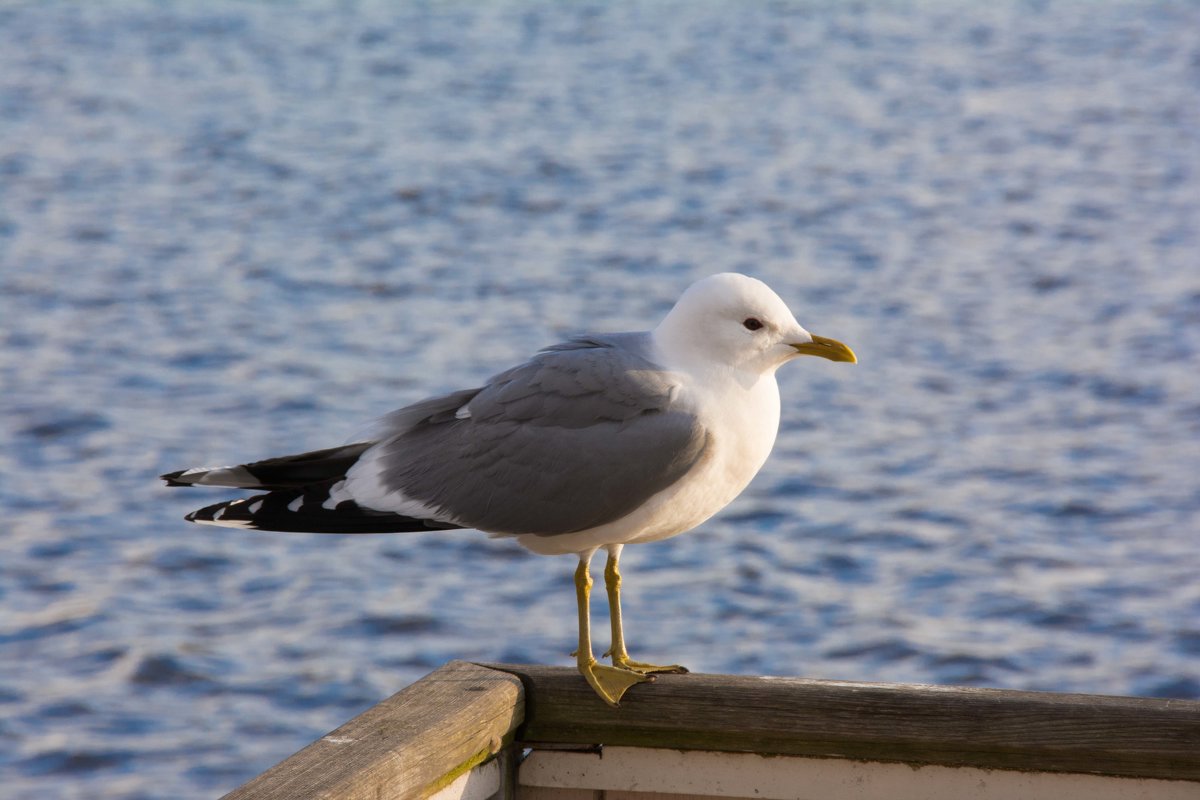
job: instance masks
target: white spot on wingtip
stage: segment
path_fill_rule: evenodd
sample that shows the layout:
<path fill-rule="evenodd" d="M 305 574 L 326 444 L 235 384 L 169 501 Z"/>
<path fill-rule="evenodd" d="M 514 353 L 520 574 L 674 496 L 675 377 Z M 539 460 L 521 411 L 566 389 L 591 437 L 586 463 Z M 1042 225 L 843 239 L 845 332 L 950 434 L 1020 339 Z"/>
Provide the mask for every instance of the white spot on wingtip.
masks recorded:
<path fill-rule="evenodd" d="M 290 512 L 298 512 L 303 503 L 303 496 L 299 496 L 289 503 L 287 507 Z"/>
<path fill-rule="evenodd" d="M 176 479 L 181 479 L 193 475 L 201 473 L 205 473 L 225 468 L 223 467 L 199 467 L 195 468 L 190 468 L 183 471 Z"/>
<path fill-rule="evenodd" d="M 468 405 L 464 405 L 455 411 L 455 419 L 463 420 L 471 418 L 471 414 Z"/>
<path fill-rule="evenodd" d="M 188 482 L 194 485 L 207 485 L 249 488 L 257 486 L 259 482 L 252 474 L 241 465 L 228 465 L 224 466 L 200 467 L 187 469 L 178 476 L 175 481 Z"/>
<path fill-rule="evenodd" d="M 219 520 L 214 518 L 213 520 L 197 519 L 191 520 L 198 524 L 219 527 L 246 529 L 257 529 L 258 526 L 253 522 L 246 520 Z"/>
<path fill-rule="evenodd" d="M 353 499 L 353 497 L 346 488 L 346 480 L 341 480 L 330 488 L 328 497 L 322 504 L 322 508 L 329 510 L 335 510 L 338 504 L 344 501 Z"/>
<path fill-rule="evenodd" d="M 247 509 L 248 513 L 253 514 L 257 513 L 263 504 L 263 500 L 259 500 L 249 505 Z"/>

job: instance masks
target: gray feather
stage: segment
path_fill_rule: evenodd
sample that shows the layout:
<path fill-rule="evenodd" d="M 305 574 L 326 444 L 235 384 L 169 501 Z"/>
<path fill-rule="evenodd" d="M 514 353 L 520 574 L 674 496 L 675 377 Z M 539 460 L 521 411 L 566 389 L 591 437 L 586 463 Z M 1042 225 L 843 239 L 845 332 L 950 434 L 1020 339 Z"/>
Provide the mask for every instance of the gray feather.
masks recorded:
<path fill-rule="evenodd" d="M 494 533 L 550 535 L 580 531 L 619 519 L 685 475 L 703 452 L 708 438 L 692 412 L 676 403 L 677 380 L 648 359 L 645 334 L 620 334 L 577 340 L 545 350 L 526 363 L 495 376 L 485 387 L 417 404 L 391 415 L 389 435 L 380 445 L 383 483 L 448 514 L 461 524 Z M 454 413 L 465 403 L 470 416 L 459 419 Z"/>

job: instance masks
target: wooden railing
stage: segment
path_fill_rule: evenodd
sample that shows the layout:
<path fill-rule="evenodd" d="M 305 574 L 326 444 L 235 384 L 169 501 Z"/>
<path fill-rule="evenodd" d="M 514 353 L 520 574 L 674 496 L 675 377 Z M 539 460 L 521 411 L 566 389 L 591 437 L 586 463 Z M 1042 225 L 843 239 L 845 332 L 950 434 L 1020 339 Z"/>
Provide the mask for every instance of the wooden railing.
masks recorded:
<path fill-rule="evenodd" d="M 1060 779 L 1079 775 L 1079 797 L 1096 796 L 1099 786 L 1115 787 L 1117 798 L 1134 789 L 1146 797 L 1200 797 L 1200 702 L 985 689 L 693 674 L 664 676 L 630 691 L 618 709 L 602 704 L 574 669 L 452 662 L 382 702 L 226 796 L 231 800 L 358 800 L 397 800 L 401 798 L 569 798 L 574 790 L 634 791 L 628 786 L 597 786 L 611 777 L 549 778 L 558 753 L 574 773 L 601 776 L 602 749 L 623 754 L 622 781 L 638 768 L 637 752 L 711 754 L 747 753 L 797 758 L 775 759 L 672 760 L 689 796 L 792 796 L 782 789 L 761 791 L 754 778 L 788 784 L 818 779 L 858 785 L 847 797 L 868 797 L 869 766 L 915 768 L 892 773 L 881 796 L 895 795 L 899 784 L 944 774 L 986 783 L 988 775 L 1031 775 L 1049 776 L 1042 797 L 1070 797 Z M 744 787 L 713 793 L 697 790 L 697 769 L 749 770 L 752 774 L 720 783 Z M 519 761 L 541 765 L 527 768 L 531 781 L 522 782 Z M 656 782 L 654 798 L 665 794 Z"/>

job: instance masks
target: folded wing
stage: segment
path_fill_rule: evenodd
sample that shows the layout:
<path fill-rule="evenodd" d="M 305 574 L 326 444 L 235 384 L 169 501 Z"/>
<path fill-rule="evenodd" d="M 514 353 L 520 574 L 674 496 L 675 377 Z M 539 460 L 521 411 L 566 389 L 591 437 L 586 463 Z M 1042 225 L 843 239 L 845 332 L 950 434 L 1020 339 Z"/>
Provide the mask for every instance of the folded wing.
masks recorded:
<path fill-rule="evenodd" d="M 708 436 L 692 412 L 679 401 L 679 379 L 651 362 L 644 333 L 581 339 L 548 349 L 528 362 L 494 377 L 486 386 L 423 401 L 388 415 L 377 440 L 230 467 L 181 471 L 162 476 L 169 485 L 208 485 L 271 490 L 267 494 L 215 504 L 187 517 L 196 522 L 267 530 L 356 533 L 409 531 L 471 526 L 491 533 L 553 535 L 581 531 L 620 519 L 684 476 L 704 452 Z"/>

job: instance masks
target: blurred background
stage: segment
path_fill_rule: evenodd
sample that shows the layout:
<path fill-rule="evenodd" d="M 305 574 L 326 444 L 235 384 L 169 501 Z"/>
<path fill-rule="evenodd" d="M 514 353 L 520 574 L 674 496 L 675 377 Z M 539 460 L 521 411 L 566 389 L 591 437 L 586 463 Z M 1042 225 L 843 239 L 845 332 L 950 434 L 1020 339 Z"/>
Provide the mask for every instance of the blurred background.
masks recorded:
<path fill-rule="evenodd" d="M 784 420 L 774 455 L 748 492 L 692 534 L 625 552 L 627 629 L 635 656 L 716 672 L 1200 698 L 1200 247 L 1200 6 L 1192 2 L 507 2 L 45 2 L 0 4 L 0 774 L 6 798 L 216 797 L 451 658 L 570 665 L 575 633 L 571 558 L 539 558 L 474 532 L 343 538 L 196 528 L 181 516 L 229 493 L 162 489 L 157 474 L 193 465 L 229 463 L 344 443 L 389 409 L 481 380 L 571 333 L 651 328 L 693 279 L 731 269 L 766 279 L 810 330 L 848 342 L 861 358 L 856 368 L 808 359 L 780 371 Z"/>

